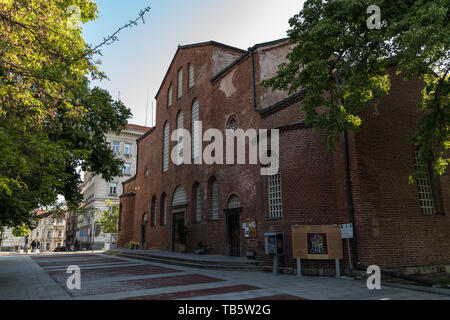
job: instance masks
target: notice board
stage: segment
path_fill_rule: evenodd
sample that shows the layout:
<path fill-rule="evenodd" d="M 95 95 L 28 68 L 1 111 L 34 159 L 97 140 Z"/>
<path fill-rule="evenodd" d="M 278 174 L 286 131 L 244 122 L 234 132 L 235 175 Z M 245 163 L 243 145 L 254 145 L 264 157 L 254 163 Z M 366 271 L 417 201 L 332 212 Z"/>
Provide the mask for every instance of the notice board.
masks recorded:
<path fill-rule="evenodd" d="M 246 219 L 243 223 L 243 228 L 245 232 L 245 238 L 256 238 L 256 223 L 254 220 Z"/>
<path fill-rule="evenodd" d="M 323 225 L 305 225 L 303 226 L 292 226 L 292 238 L 293 258 L 309 259 L 320 259 L 324 260 L 343 259 L 342 240 L 339 226 Z"/>

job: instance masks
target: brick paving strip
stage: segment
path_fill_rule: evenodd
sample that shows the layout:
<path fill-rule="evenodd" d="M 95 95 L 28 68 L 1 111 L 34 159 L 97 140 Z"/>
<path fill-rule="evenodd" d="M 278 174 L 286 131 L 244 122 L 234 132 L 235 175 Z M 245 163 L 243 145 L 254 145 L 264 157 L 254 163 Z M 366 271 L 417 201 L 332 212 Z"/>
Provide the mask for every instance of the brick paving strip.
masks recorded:
<path fill-rule="evenodd" d="M 104 255 L 95 254 L 91 253 L 93 254 L 52 254 L 36 256 L 31 256 L 32 259 L 36 261 L 36 260 L 40 260 L 59 259 L 78 258 L 89 258 L 96 257 L 96 258 L 100 257 L 104 257 Z"/>
<path fill-rule="evenodd" d="M 180 270 L 169 268 L 150 265 L 123 265 L 125 266 L 99 267 L 100 268 L 85 269 L 81 266 L 81 280 L 83 285 L 85 281 L 93 281 L 98 280 L 104 278 L 123 277 L 132 276 L 143 276 L 159 274 L 165 274 L 177 272 L 180 272 Z M 64 271 L 61 270 L 57 271 L 47 271 L 50 276 L 56 281 L 61 284 L 64 285 L 69 275 Z M 109 279 L 112 281 L 114 279 Z"/>
<path fill-rule="evenodd" d="M 72 297 L 87 296 L 110 293 L 114 293 L 126 291 L 132 291 L 168 287 L 172 287 L 195 284 L 199 284 L 225 281 L 222 279 L 196 274 L 189 274 L 187 275 L 168 276 L 156 278 L 141 279 L 117 281 L 91 284 L 83 285 L 80 290 L 68 290 L 64 285 L 63 287 Z"/>
<path fill-rule="evenodd" d="M 80 260 L 82 259 L 59 261 L 60 260 L 49 262 L 40 262 L 36 261 L 39 265 L 40 266 L 44 268 L 49 267 L 57 267 L 61 266 L 62 267 L 72 265 L 85 265 L 89 264 L 110 263 L 115 263 L 126 262 L 128 263 L 129 261 L 121 259 L 103 258 L 97 258 L 93 259 L 86 259 Z"/>
<path fill-rule="evenodd" d="M 124 298 L 119 300 L 168 300 L 188 298 L 211 295 L 229 293 L 233 293 L 261 289 L 255 286 L 243 285 L 231 285 L 233 286 L 228 286 L 213 288 L 194 290 L 177 292 L 162 294 L 150 295 Z"/>

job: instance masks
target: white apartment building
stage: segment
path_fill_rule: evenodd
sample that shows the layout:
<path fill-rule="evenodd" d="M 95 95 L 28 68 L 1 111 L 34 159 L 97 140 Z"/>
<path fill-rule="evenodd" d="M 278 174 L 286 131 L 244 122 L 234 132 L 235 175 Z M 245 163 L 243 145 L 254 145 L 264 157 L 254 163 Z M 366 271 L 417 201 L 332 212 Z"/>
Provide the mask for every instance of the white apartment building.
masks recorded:
<path fill-rule="evenodd" d="M 112 182 L 107 182 L 100 176 L 94 176 L 88 172 L 84 172 L 84 181 L 82 186 L 83 202 L 83 206 L 87 208 L 90 213 L 88 216 L 78 216 L 76 232 L 76 240 L 78 240 L 81 250 L 98 250 L 103 249 L 105 239 L 103 235 L 95 224 L 95 212 L 105 210 L 106 206 L 105 202 L 108 198 L 114 204 L 119 204 L 119 198 L 122 193 L 122 182 L 127 180 L 136 174 L 137 152 L 137 144 L 136 140 L 147 132 L 151 128 L 132 124 L 128 124 L 118 137 L 113 133 L 107 134 L 106 138 L 115 154 L 125 162 L 122 177 L 116 177 Z M 95 230 L 94 234 L 91 230 Z"/>
<path fill-rule="evenodd" d="M 39 248 L 40 252 L 50 252 L 60 248 L 65 247 L 65 240 L 66 220 L 65 216 L 57 216 L 51 212 L 45 212 L 41 211 L 37 213 L 40 219 L 38 226 L 30 232 L 28 239 L 28 248 L 30 248 L 33 241 L 35 241 L 35 243 L 39 243 Z"/>

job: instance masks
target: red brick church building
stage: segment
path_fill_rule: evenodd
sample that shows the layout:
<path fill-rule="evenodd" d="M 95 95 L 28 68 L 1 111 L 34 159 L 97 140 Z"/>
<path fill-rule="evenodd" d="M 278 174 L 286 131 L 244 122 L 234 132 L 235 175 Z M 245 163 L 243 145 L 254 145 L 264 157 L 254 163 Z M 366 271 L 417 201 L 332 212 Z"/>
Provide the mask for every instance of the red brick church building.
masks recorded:
<path fill-rule="evenodd" d="M 124 192 L 121 198 L 119 229 L 119 246 L 124 247 L 132 240 L 139 242 L 141 248 L 178 251 L 185 247 L 188 253 L 202 244 L 208 254 L 246 256 L 248 252 L 255 252 L 256 258 L 269 262 L 272 258 L 264 253 L 264 234 L 268 232 L 284 232 L 286 254 L 280 258 L 280 267 L 291 268 L 295 265 L 291 245 L 291 226 L 296 225 L 326 225 L 354 223 L 354 237 L 351 241 L 352 258 L 363 265 L 378 265 L 383 268 L 400 268 L 409 266 L 450 265 L 450 179 L 448 175 L 437 178 L 427 174 L 416 184 L 408 184 L 408 177 L 418 164 L 414 146 L 407 142 L 414 132 L 420 114 L 416 107 L 423 85 L 418 81 L 404 81 L 392 75 L 391 92 L 365 113 L 363 127 L 357 134 L 348 133 L 347 137 L 338 142 L 334 153 L 327 152 L 326 135 L 302 124 L 304 116 L 300 110 L 304 91 L 288 97 L 285 93 L 262 88 L 259 83 L 273 75 L 292 47 L 285 38 L 243 50 L 212 41 L 178 47 L 156 96 L 156 126 L 138 140 L 137 175 L 123 183 Z M 198 133 L 193 121 L 203 122 L 203 132 L 210 128 L 225 129 L 280 129 L 280 169 L 277 175 L 265 176 L 260 175 L 260 165 L 243 164 L 176 164 L 170 161 L 170 154 L 177 143 L 170 140 L 170 134 L 177 128 L 187 129 L 195 137 Z M 304 261 L 304 269 L 334 269 L 332 261 Z M 256 222 L 256 236 L 247 238 L 241 225 L 248 220 Z M 348 268 L 347 244 L 344 240 L 342 267 Z M 195 156 L 201 146 L 193 144 L 191 152 Z"/>

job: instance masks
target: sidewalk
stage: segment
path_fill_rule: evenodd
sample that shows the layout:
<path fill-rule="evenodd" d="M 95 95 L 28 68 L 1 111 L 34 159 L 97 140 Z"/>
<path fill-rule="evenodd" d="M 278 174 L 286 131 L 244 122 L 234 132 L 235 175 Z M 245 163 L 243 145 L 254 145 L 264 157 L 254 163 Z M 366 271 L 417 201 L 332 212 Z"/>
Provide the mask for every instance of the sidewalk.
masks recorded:
<path fill-rule="evenodd" d="M 0 260 L 0 300 L 61 300 L 70 299 L 69 295 L 40 267 L 26 254 L 15 254 L 17 255 L 2 256 Z"/>

